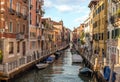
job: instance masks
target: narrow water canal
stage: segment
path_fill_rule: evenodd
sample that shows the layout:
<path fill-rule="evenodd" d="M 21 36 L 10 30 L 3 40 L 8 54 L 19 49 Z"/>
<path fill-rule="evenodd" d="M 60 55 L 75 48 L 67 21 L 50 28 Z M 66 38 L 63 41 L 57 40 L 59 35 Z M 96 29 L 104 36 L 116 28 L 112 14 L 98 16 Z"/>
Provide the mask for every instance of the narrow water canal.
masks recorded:
<path fill-rule="evenodd" d="M 16 78 L 9 82 L 90 82 L 88 78 L 86 77 L 82 77 L 78 76 L 80 66 L 81 67 L 83 66 L 80 64 L 72 64 L 72 55 L 70 51 L 70 49 L 66 49 L 68 50 L 63 51 L 63 53 L 59 59 L 57 60 L 55 60 L 55 62 L 45 69 L 41 70 L 34 69 L 29 71 L 29 72 L 26 73 L 22 75 L 18 78 Z"/>

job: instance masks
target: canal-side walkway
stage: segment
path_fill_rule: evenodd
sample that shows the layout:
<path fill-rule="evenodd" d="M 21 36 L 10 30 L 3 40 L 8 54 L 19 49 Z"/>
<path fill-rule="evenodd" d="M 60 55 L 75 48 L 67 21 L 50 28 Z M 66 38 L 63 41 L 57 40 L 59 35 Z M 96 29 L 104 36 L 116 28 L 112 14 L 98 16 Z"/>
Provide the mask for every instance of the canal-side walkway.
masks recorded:
<path fill-rule="evenodd" d="M 17 82 L 93 82 L 89 80 L 91 79 L 83 76 L 79 76 L 79 70 L 83 65 L 78 63 L 76 64 L 77 63 L 72 63 L 72 55 L 70 51 L 70 49 L 66 49 L 65 51 L 61 51 L 63 52 L 60 57 L 61 58 L 59 58 L 56 60 L 55 61 L 53 64 L 51 64 L 46 68 L 42 70 L 39 70 L 35 69 L 31 70 L 28 72 L 22 75 L 18 78 L 15 78 L 8 82 L 14 82 L 12 81 Z"/>
<path fill-rule="evenodd" d="M 1 70 L 0 68 L 0 80 L 7 80 L 14 77 L 16 75 L 22 72 L 23 72 L 28 69 L 35 64 L 40 61 L 44 58 L 48 57 L 49 56 L 57 51 L 59 51 L 63 49 L 64 49 L 70 45 L 63 45 L 65 46 L 61 46 L 51 50 L 46 50 L 36 53 L 26 56 L 22 58 L 17 59 L 15 60 L 17 61 L 13 62 L 6 63 L 0 66 Z"/>

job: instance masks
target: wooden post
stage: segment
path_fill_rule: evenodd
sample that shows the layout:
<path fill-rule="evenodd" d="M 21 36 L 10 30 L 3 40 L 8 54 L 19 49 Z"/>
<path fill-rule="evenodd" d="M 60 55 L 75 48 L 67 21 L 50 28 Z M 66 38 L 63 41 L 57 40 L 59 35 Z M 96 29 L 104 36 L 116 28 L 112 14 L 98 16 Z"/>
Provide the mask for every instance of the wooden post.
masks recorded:
<path fill-rule="evenodd" d="M 109 82 L 112 82 L 112 77 L 114 70 L 114 66 L 115 62 L 114 60 L 111 66 L 111 69 Z"/>

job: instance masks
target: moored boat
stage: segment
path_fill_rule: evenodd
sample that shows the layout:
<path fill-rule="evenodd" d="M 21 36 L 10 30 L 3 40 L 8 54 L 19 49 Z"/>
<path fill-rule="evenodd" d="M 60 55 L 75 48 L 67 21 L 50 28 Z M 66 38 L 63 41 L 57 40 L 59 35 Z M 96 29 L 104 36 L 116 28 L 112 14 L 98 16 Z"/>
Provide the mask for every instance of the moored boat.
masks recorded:
<path fill-rule="evenodd" d="M 93 72 L 92 70 L 86 67 L 82 68 L 81 68 L 79 72 L 80 75 L 82 75 L 90 77 L 92 76 Z"/>
<path fill-rule="evenodd" d="M 40 64 L 36 64 L 36 66 L 38 69 L 42 69 L 46 68 L 49 64 L 47 63 L 38 63 Z"/>
<path fill-rule="evenodd" d="M 55 55 L 53 55 L 49 56 L 46 60 L 46 63 L 53 63 L 55 59 Z"/>
<path fill-rule="evenodd" d="M 72 55 L 72 62 L 75 63 L 81 63 L 83 60 L 81 56 L 77 54 L 73 54 L 75 55 Z"/>

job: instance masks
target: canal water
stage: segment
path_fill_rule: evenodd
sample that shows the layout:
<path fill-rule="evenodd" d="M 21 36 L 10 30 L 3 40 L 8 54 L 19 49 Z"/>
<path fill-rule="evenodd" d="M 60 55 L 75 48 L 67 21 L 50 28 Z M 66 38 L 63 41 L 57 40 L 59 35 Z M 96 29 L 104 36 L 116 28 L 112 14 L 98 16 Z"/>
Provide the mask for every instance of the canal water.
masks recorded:
<path fill-rule="evenodd" d="M 73 64 L 72 61 L 72 55 L 70 51 L 70 49 L 66 49 L 68 50 L 64 50 L 62 54 L 59 59 L 55 60 L 55 62 L 54 63 L 49 65 L 47 68 L 40 70 L 39 70 L 35 68 L 29 71 L 24 73 L 25 74 L 20 75 L 20 77 L 12 79 L 10 82 L 92 82 L 90 78 L 77 75 L 79 74 L 79 69 L 84 65 L 80 64 Z"/>

